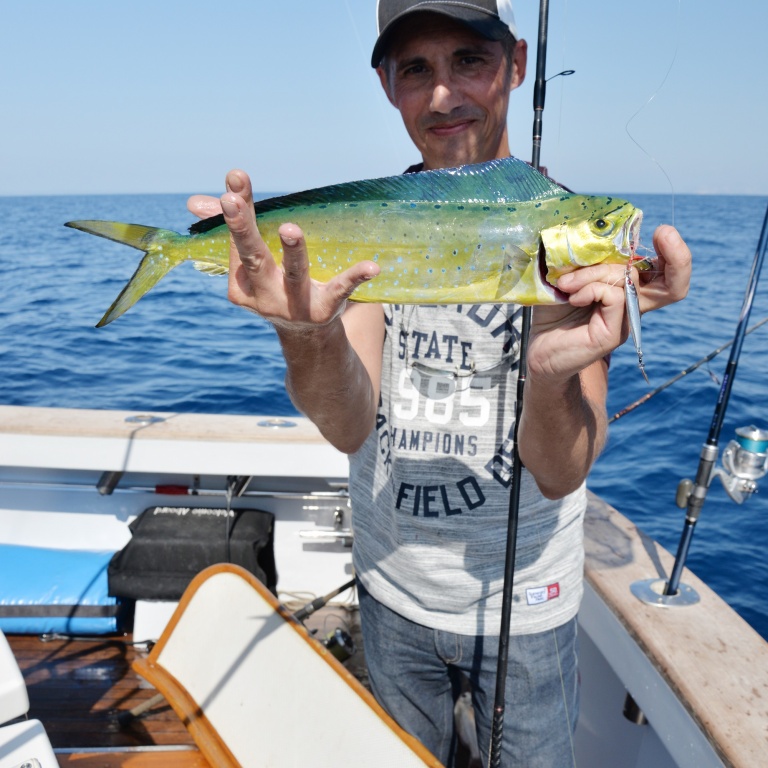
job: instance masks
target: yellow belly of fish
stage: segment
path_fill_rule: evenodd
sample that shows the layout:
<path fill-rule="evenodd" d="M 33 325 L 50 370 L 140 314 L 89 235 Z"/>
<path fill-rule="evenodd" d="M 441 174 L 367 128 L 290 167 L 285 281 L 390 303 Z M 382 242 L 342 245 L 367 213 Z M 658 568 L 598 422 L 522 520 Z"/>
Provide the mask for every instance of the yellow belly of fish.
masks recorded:
<path fill-rule="evenodd" d="M 358 288 L 352 296 L 355 301 L 410 303 L 478 303 L 500 301 L 521 279 L 534 261 L 533 257 L 509 243 L 508 222 L 502 211 L 487 211 L 483 217 L 469 215 L 457 205 L 411 204 L 391 204 L 384 212 L 356 211 L 357 217 L 350 220 L 348 211 L 336 216 L 330 215 L 321 219 L 296 211 L 290 220 L 300 225 L 305 234 L 312 278 L 325 282 L 363 260 L 374 261 L 381 270 L 378 276 Z M 269 248 L 279 261 L 282 256 L 282 248 L 273 222 L 261 219 L 260 228 Z"/>

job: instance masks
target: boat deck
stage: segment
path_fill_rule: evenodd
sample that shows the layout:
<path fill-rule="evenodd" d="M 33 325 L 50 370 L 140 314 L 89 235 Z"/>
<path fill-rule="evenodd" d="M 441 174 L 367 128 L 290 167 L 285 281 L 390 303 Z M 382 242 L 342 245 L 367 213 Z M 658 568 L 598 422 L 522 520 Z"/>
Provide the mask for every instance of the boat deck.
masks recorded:
<path fill-rule="evenodd" d="M 131 664 L 142 652 L 131 644 L 130 636 L 106 637 L 97 640 L 57 639 L 46 641 L 32 635 L 8 635 L 8 640 L 24 676 L 30 701 L 29 717 L 42 720 L 61 765 L 91 768 L 129 765 L 133 768 L 161 766 L 184 768 L 209 768 L 207 761 L 199 754 L 186 728 L 167 703 L 161 702 L 142 716 L 131 718 L 127 711 L 151 699 L 157 693 L 131 669 Z"/>

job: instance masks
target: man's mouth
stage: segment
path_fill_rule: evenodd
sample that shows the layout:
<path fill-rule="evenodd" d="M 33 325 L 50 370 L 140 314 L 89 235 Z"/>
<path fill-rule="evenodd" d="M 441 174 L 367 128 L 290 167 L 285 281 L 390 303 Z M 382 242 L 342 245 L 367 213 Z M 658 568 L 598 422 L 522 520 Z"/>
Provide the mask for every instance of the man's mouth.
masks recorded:
<path fill-rule="evenodd" d="M 466 120 L 456 121 L 448 123 L 442 123 L 433 125 L 428 127 L 427 130 L 432 133 L 439 136 L 447 136 L 457 134 L 465 130 L 474 122 L 466 118 Z"/>

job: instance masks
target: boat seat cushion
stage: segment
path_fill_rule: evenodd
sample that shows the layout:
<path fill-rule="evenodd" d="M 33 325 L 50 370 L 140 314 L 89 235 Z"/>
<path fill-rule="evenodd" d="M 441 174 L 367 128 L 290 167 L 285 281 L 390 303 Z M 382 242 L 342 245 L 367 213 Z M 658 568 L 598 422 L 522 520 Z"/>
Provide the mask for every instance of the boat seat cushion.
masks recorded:
<path fill-rule="evenodd" d="M 106 634 L 120 631 L 126 606 L 118 599 L 108 594 L 107 568 L 113 551 L 62 550 L 0 543 L 0 629 L 7 633 L 33 634 L 58 633 L 71 635 Z"/>

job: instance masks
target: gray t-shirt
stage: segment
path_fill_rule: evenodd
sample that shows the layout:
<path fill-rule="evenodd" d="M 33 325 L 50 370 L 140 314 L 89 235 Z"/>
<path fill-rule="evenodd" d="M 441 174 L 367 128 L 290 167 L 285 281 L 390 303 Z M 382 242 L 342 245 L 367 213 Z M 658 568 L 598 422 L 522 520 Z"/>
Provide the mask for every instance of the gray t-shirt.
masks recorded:
<path fill-rule="evenodd" d="M 357 575 L 375 599 L 409 619 L 428 627 L 470 635 L 499 633 L 508 514 L 521 316 L 521 307 L 510 305 L 408 306 L 386 305 L 381 398 L 375 428 L 359 451 L 350 457 L 350 488 L 354 537 L 353 557 Z M 561 500 L 551 501 L 541 495 L 532 476 L 523 469 L 511 634 L 535 633 L 558 626 L 576 615 L 582 594 L 583 546 L 583 517 L 586 504 L 585 486 Z"/>

